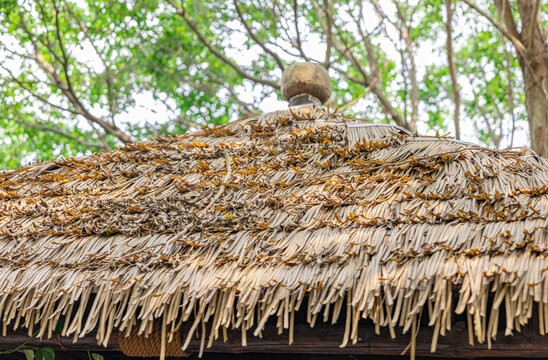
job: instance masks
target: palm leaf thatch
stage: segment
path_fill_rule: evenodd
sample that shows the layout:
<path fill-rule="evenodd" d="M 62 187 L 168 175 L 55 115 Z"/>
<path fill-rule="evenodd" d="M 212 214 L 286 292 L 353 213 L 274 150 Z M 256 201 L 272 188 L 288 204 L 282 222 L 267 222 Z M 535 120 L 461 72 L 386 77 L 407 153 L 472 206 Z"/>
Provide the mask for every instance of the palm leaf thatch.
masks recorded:
<path fill-rule="evenodd" d="M 433 351 L 439 335 L 451 329 L 451 313 L 467 313 L 471 340 L 488 343 L 497 335 L 499 313 L 504 310 L 507 336 L 538 315 L 541 333 L 548 331 L 547 228 L 548 161 L 543 158 L 493 150 L 442 138 L 417 138 L 395 126 L 371 125 L 309 106 L 250 117 L 220 127 L 206 128 L 190 134 L 134 144 L 81 159 L 73 158 L 35 164 L 0 174 L 0 318 L 5 336 L 8 328 L 26 327 L 31 334 L 39 328 L 39 336 L 51 336 L 60 316 L 65 316 L 63 335 L 77 338 L 95 330 L 98 342 L 106 346 L 112 332 L 149 334 L 161 322 L 163 333 L 172 335 L 186 321 L 193 325 L 182 342 L 185 349 L 196 329 L 200 331 L 204 348 L 229 327 L 241 328 L 244 345 L 248 331 L 257 337 L 270 317 L 277 317 L 279 330 L 288 329 L 291 344 L 295 311 L 306 311 L 308 322 L 336 321 L 344 308 L 346 329 L 341 346 L 356 342 L 360 319 L 371 318 L 377 327 L 388 327 L 393 335 L 398 327 L 416 334 L 421 313 L 434 328 Z M 452 292 L 458 291 L 458 302 L 453 302 Z"/>

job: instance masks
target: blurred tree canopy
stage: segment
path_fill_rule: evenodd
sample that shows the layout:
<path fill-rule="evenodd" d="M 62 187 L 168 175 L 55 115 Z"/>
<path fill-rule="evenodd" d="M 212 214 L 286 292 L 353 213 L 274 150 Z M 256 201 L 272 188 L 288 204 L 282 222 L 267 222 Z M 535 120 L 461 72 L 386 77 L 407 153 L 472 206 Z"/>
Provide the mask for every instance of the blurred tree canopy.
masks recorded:
<path fill-rule="evenodd" d="M 393 123 L 415 131 L 451 132 L 456 137 L 497 147 L 521 145 L 515 138 L 518 131 L 530 135 L 530 146 L 540 154 L 548 155 L 548 83 L 547 4 L 537 0 L 493 0 L 478 2 L 471 0 L 382 1 L 322 0 L 229 0 L 225 2 L 177 0 L 0 0 L 0 154 L 0 168 L 15 168 L 23 162 L 53 159 L 57 157 L 84 154 L 151 137 L 181 133 L 193 127 L 227 122 L 241 116 L 259 112 L 265 103 L 281 98 L 279 81 L 284 67 L 296 61 L 315 61 L 326 67 L 332 77 L 334 93 L 328 103 L 329 107 L 376 122 Z M 146 106 L 153 112 L 161 106 L 162 113 L 143 122 L 130 117 Z M 141 100 L 145 95 L 152 99 L 147 105 Z"/>

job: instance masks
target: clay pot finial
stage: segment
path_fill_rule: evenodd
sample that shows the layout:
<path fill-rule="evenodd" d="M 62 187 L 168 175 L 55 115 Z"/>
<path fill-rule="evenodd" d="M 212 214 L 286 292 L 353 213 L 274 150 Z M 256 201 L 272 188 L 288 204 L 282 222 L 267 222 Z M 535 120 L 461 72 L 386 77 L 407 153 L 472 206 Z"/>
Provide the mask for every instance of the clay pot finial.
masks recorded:
<path fill-rule="evenodd" d="M 322 105 L 328 100 L 331 92 L 331 80 L 326 69 L 320 65 L 308 62 L 296 63 L 291 65 L 286 68 L 282 75 L 281 90 L 285 99 L 289 101 L 289 105 L 292 106 L 307 104 L 311 104 Z"/>

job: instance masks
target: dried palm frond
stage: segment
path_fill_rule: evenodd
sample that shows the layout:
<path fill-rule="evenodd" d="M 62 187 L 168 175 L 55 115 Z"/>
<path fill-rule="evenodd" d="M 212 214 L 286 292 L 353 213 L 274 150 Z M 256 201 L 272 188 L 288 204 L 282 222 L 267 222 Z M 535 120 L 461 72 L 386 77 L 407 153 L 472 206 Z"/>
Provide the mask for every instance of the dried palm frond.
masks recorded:
<path fill-rule="evenodd" d="M 106 345 L 114 328 L 125 333 L 150 334 L 155 319 L 161 319 L 164 334 L 173 334 L 184 322 L 193 321 L 184 348 L 197 328 L 203 334 L 202 347 L 208 346 L 229 327 L 241 328 L 243 343 L 250 334 L 258 336 L 271 316 L 278 317 L 278 330 L 289 329 L 291 343 L 295 310 L 307 311 L 308 322 L 336 320 L 345 305 L 347 317 L 343 345 L 357 340 L 359 318 L 371 318 L 377 327 L 388 326 L 393 337 L 398 326 L 416 336 L 422 313 L 434 328 L 433 352 L 440 336 L 451 330 L 451 313 L 468 313 L 470 341 L 491 342 L 496 336 L 499 311 L 506 311 L 506 334 L 510 334 L 533 317 L 533 306 L 539 307 L 540 333 L 548 332 L 547 228 L 548 202 L 548 160 L 511 151 L 498 151 L 446 139 L 416 138 L 398 127 L 370 125 L 309 106 L 257 116 L 190 134 L 138 143 L 81 159 L 73 158 L 31 165 L 0 174 L 0 314 L 5 336 L 8 326 L 28 328 L 29 334 L 38 326 L 40 336 L 51 336 L 59 317 L 66 316 L 63 335 L 77 337 L 96 330 L 99 343 Z M 459 286 L 459 302 L 451 303 L 454 287 Z M 488 310 L 487 293 L 494 293 L 493 306 Z M 84 310 L 92 300 L 89 313 Z"/>

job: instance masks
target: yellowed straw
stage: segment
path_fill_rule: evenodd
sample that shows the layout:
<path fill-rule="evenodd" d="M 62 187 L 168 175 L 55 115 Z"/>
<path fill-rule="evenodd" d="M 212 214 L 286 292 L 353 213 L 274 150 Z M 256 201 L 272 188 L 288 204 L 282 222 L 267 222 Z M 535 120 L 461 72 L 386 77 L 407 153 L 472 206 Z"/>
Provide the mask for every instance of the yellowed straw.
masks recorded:
<path fill-rule="evenodd" d="M 182 347 L 186 349 L 195 333 L 199 332 L 202 353 L 222 333 L 226 342 L 228 328 L 240 328 L 244 345 L 249 335 L 260 336 L 270 316 L 278 316 L 278 331 L 288 330 L 290 344 L 294 341 L 295 311 L 304 311 L 311 326 L 320 321 L 336 323 L 345 305 L 347 314 L 340 344 L 357 343 L 360 319 L 372 319 L 377 332 L 387 325 L 393 338 L 398 328 L 413 335 L 410 350 L 413 355 L 423 309 L 434 329 L 433 352 L 451 326 L 451 313 L 467 314 L 470 343 L 491 343 L 497 335 L 499 310 L 506 312 L 506 336 L 520 330 L 539 308 L 539 333 L 548 331 L 548 282 L 544 275 L 548 265 L 548 160 L 511 151 L 497 151 L 441 138 L 416 138 L 397 127 L 370 124 L 312 107 L 302 107 L 255 116 L 216 128 L 205 128 L 192 134 L 137 143 L 87 157 L 35 164 L 0 174 L 0 317 L 4 336 L 9 328 L 24 327 L 50 337 L 60 316 L 67 317 L 63 333 L 76 339 L 96 330 L 98 342 L 106 346 L 113 332 L 151 334 L 155 320 L 162 322 L 162 349 L 182 325 L 191 322 Z M 492 306 L 487 301 L 489 292 L 495 295 Z M 452 304 L 456 288 L 458 300 Z"/>

